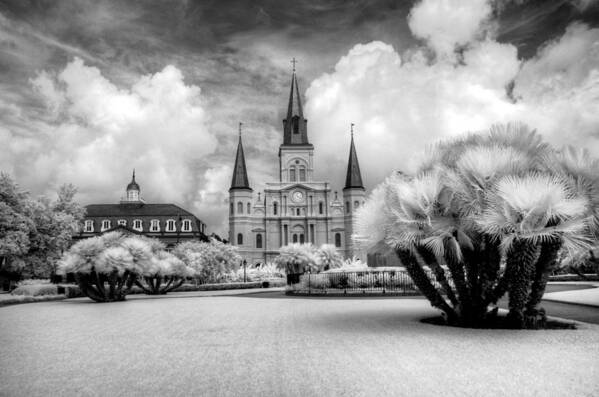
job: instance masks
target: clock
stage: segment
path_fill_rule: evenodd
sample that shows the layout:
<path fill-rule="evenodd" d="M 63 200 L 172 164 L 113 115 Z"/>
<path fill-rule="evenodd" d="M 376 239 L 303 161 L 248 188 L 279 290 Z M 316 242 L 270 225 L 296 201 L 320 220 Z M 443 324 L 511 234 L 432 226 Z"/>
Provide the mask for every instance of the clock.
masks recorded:
<path fill-rule="evenodd" d="M 300 191 L 295 191 L 294 193 L 293 191 L 291 198 L 293 202 L 298 203 L 303 202 L 304 198 L 304 196 L 302 192 Z"/>

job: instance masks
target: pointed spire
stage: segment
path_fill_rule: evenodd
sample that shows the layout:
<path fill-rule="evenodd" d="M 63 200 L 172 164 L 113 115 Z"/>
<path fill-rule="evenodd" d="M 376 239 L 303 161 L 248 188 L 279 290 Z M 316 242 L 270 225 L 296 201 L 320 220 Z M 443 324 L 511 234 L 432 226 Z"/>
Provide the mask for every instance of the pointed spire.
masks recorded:
<path fill-rule="evenodd" d="M 243 189 L 252 190 L 249 185 L 248 176 L 245 162 L 245 158 L 242 143 L 241 132 L 241 128 L 242 124 L 240 121 L 239 126 L 239 138 L 235 162 L 232 179 L 231 186 L 229 190 L 238 189 Z"/>
<path fill-rule="evenodd" d="M 297 80 L 296 71 L 296 65 L 297 61 L 294 57 L 291 62 L 293 67 L 287 114 L 284 123 L 284 145 L 309 145 L 307 134 L 306 120 L 303 115 L 303 111 L 300 92 Z"/>
<path fill-rule="evenodd" d="M 364 189 L 358 159 L 354 143 L 353 130 L 354 125 L 352 122 L 351 127 L 351 137 L 350 150 L 347 171 L 346 180 L 344 190 L 347 189 L 357 188 L 365 190 Z"/>

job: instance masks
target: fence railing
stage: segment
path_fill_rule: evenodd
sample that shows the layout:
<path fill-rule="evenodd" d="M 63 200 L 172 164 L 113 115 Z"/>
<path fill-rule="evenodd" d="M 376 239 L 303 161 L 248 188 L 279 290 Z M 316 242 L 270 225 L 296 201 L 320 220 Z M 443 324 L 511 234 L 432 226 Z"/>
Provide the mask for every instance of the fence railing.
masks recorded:
<path fill-rule="evenodd" d="M 317 273 L 294 274 L 287 277 L 289 289 L 294 292 L 312 294 L 341 293 L 379 293 L 384 294 L 388 293 L 399 294 L 415 294 L 419 291 L 408 274 L 405 270 L 398 270 L 396 271 L 365 271 L 343 272 Z M 435 280 L 433 273 L 428 270 L 429 279 Z"/>

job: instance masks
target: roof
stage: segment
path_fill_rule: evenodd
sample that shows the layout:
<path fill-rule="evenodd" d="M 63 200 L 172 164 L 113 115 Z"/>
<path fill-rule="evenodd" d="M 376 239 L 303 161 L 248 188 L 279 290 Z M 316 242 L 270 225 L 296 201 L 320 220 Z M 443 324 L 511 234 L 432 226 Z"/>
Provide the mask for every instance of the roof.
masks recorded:
<path fill-rule="evenodd" d="M 354 143 L 353 132 L 351 136 L 350 150 L 347 169 L 346 180 L 344 189 L 359 188 L 364 189 L 358 160 L 357 155 Z"/>
<path fill-rule="evenodd" d="M 86 206 L 87 213 L 86 217 L 103 217 L 111 216 L 115 217 L 120 216 L 179 216 L 191 216 L 197 219 L 197 217 L 191 213 L 174 204 L 126 204 L 91 204 Z"/>
<path fill-rule="evenodd" d="M 242 142 L 241 135 L 240 133 L 239 138 L 236 157 L 233 173 L 232 180 L 230 190 L 235 189 L 247 189 L 251 190 L 249 183 Z"/>

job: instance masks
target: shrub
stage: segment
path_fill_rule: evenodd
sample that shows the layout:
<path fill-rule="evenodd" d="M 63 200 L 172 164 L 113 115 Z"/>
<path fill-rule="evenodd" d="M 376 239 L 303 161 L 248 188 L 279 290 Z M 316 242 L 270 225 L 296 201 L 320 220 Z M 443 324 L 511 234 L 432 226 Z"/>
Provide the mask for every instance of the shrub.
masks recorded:
<path fill-rule="evenodd" d="M 10 293 L 13 295 L 39 296 L 48 295 L 57 295 L 57 286 L 49 283 L 43 284 L 25 284 L 19 286 Z"/>
<path fill-rule="evenodd" d="M 237 247 L 226 244 L 212 238 L 209 243 L 192 241 L 178 244 L 173 251 L 173 254 L 181 260 L 188 267 L 192 269 L 196 276 L 203 282 L 208 282 L 226 279 L 227 275 L 237 268 L 241 261 Z"/>
<path fill-rule="evenodd" d="M 393 248 L 415 283 L 431 304 L 444 312 L 449 323 L 465 326 L 480 327 L 491 321 L 496 311 L 488 308 L 507 292 L 509 297 L 509 318 L 515 329 L 538 323 L 534 318 L 545 314 L 538 307 L 550 273 L 555 267 L 560 249 L 565 248 L 570 251 L 588 250 L 595 236 L 599 210 L 599 163 L 585 153 L 571 149 L 556 151 L 543 142 L 540 136 L 521 125 L 494 126 L 487 134 L 472 135 L 439 144 L 429 151 L 416 174 L 412 176 L 394 174 L 376 188 L 357 214 L 357 242 L 372 246 L 383 240 Z M 435 276 L 426 273 L 426 267 L 430 268 Z"/>
<path fill-rule="evenodd" d="M 194 274 L 193 270 L 185 265 L 184 262 L 172 254 L 165 251 L 155 252 L 148 265 L 141 272 L 139 276 L 133 282 L 147 294 L 155 295 L 158 294 L 165 294 L 181 286 L 186 278 Z"/>
<path fill-rule="evenodd" d="M 123 301 L 137 274 L 148 261 L 151 256 L 150 244 L 136 237 L 127 237 L 119 232 L 111 232 L 98 237 L 82 240 L 72 246 L 70 250 L 64 255 L 59 264 L 59 274 L 74 273 L 81 290 L 85 295 L 98 302 Z"/>

